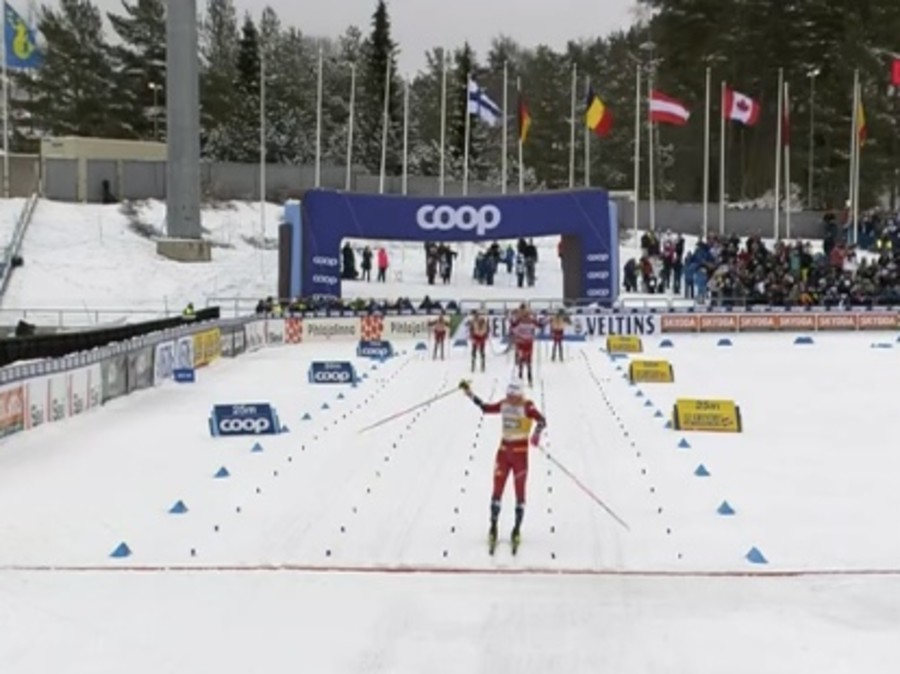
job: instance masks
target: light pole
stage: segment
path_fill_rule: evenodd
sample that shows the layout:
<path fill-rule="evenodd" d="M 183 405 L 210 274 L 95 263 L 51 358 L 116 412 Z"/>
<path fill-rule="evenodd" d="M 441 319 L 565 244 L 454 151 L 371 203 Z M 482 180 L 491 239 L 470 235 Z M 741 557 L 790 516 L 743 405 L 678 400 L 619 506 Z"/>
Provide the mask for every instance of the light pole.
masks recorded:
<path fill-rule="evenodd" d="M 809 101 L 810 113 L 810 121 L 808 163 L 808 176 L 807 205 L 811 210 L 814 206 L 814 135 L 815 113 L 815 84 L 816 78 L 822 71 L 818 68 L 813 68 L 807 73 L 810 80 L 810 97 Z"/>
<path fill-rule="evenodd" d="M 153 136 L 155 141 L 159 142 L 159 112 L 158 101 L 159 93 L 162 89 L 164 85 L 154 82 L 150 82 L 148 85 L 149 89 L 153 92 Z"/>

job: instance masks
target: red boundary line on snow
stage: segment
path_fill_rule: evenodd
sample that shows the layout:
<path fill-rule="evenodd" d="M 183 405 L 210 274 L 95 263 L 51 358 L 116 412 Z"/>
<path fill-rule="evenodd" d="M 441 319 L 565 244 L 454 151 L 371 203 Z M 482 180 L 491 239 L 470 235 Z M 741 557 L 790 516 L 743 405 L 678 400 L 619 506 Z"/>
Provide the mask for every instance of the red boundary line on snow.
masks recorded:
<path fill-rule="evenodd" d="M 112 564 L 107 566 L 95 565 L 14 565 L 0 566 L 0 572 L 134 573 L 244 573 L 281 572 L 321 574 L 415 575 L 530 576 L 657 578 L 689 579 L 696 578 L 792 578 L 817 577 L 900 577 L 900 569 L 830 569 L 808 570 L 712 571 L 686 570 L 610 570 L 583 568 L 560 569 L 540 568 L 489 568 L 467 567 L 314 565 L 291 564 L 269 565 L 125 565 L 119 566 Z"/>

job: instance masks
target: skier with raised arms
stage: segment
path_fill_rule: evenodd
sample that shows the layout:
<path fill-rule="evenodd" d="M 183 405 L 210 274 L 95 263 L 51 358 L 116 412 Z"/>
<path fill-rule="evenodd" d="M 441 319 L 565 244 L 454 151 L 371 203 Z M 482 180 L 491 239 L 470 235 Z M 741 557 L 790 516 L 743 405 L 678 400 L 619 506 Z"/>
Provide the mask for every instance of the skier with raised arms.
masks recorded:
<path fill-rule="evenodd" d="M 527 379 L 529 386 L 533 386 L 532 361 L 534 342 L 543 323 L 528 309 L 527 305 L 523 303 L 518 310 L 511 315 L 509 326 L 512 340 L 515 346 L 515 360 L 518 376 L 521 380 L 527 370 Z"/>
<path fill-rule="evenodd" d="M 509 384 L 504 398 L 496 402 L 485 402 L 473 393 L 468 382 L 462 381 L 459 386 L 463 391 L 484 414 L 494 415 L 499 414 L 502 419 L 502 431 L 500 445 L 496 453 L 490 511 L 489 550 L 493 555 L 497 541 L 497 529 L 502 497 L 509 474 L 513 473 L 516 502 L 514 527 L 511 536 L 513 555 L 517 552 L 521 539 L 521 526 L 524 514 L 528 461 L 529 441 L 532 446 L 539 446 L 541 434 L 547 421 L 531 400 L 526 398 L 521 380 L 516 379 Z"/>

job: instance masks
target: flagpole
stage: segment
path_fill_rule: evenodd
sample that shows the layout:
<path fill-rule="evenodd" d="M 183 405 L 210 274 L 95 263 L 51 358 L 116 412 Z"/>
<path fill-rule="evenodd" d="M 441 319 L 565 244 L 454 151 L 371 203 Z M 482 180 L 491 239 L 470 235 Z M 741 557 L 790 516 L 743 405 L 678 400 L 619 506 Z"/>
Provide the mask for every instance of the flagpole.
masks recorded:
<path fill-rule="evenodd" d="M 569 188 L 574 190 L 575 184 L 575 152 L 576 126 L 575 122 L 576 114 L 576 99 L 577 77 L 577 63 L 573 63 L 572 69 L 571 90 L 571 107 L 570 130 L 569 177 Z"/>
<path fill-rule="evenodd" d="M 774 241 L 779 241 L 780 229 L 781 197 L 780 197 L 782 158 L 783 152 L 783 123 L 784 101 L 784 81 L 783 68 L 779 68 L 778 73 L 778 92 L 777 99 L 778 121 L 776 131 L 775 179 L 774 192 L 773 226 L 774 230 Z"/>
<path fill-rule="evenodd" d="M 850 158 L 850 172 L 848 192 L 848 214 L 849 220 L 848 224 L 854 224 L 854 233 L 855 231 L 855 223 L 854 219 L 855 207 L 855 199 L 856 165 L 858 161 L 857 147 L 858 143 L 858 99 L 857 101 L 859 71 L 855 70 L 854 75 L 852 102 L 851 127 Z"/>
<path fill-rule="evenodd" d="M 785 238 L 790 240 L 791 236 L 791 197 L 792 193 L 791 184 L 791 149 L 790 142 L 791 134 L 790 130 L 791 118 L 790 95 L 789 82 L 784 82 L 784 122 L 785 126 L 784 151 L 785 193 Z"/>
<path fill-rule="evenodd" d="M 350 191 L 351 187 L 352 173 L 353 139 L 354 134 L 355 112 L 356 67 L 355 63 L 350 64 L 351 73 L 350 98 L 349 105 L 348 128 L 346 162 L 345 191 Z"/>
<path fill-rule="evenodd" d="M 440 126 L 440 148 L 439 153 L 440 157 L 439 178 L 439 196 L 445 195 L 445 147 L 446 143 L 447 91 L 447 58 L 446 49 L 442 48 L 441 99 Z"/>
<path fill-rule="evenodd" d="M 323 68 L 324 64 L 323 49 L 320 45 L 318 56 L 317 91 L 316 124 L 315 168 L 314 173 L 314 186 L 317 188 L 321 187 L 321 161 L 322 139 L 323 79 Z"/>
<path fill-rule="evenodd" d="M 703 241 L 708 240 L 709 228 L 710 166 L 711 114 L 711 67 L 706 67 L 705 108 L 704 149 L 703 201 Z"/>
<path fill-rule="evenodd" d="M 518 135 L 518 170 L 519 194 L 524 193 L 524 177 L 523 154 L 523 146 L 521 129 L 520 127 Z M 517 94 L 520 107 L 521 105 L 521 78 L 517 78 Z"/>
<path fill-rule="evenodd" d="M 655 152 L 654 125 L 648 114 L 647 124 L 648 132 L 648 153 L 649 157 L 648 172 L 649 206 L 649 216 L 650 230 L 656 232 L 655 211 Z M 651 65 L 647 83 L 649 100 L 652 94 L 654 73 Z"/>
<path fill-rule="evenodd" d="M 464 112 L 465 116 L 464 131 L 464 159 L 462 189 L 462 195 L 467 197 L 468 191 L 469 161 L 469 152 L 471 128 L 471 116 L 469 108 L 470 100 L 469 73 L 467 73 L 465 88 L 465 105 Z"/>
<path fill-rule="evenodd" d="M 405 196 L 408 192 L 408 160 L 409 138 L 410 86 L 408 79 L 406 79 L 404 89 L 403 114 L 403 154 L 402 177 L 402 194 Z"/>
<path fill-rule="evenodd" d="M 720 145 L 719 200 L 719 234 L 724 236 L 725 230 L 726 196 L 726 164 L 725 160 L 726 140 L 726 112 L 725 108 L 726 90 L 726 83 L 722 80 L 721 87 L 720 110 Z"/>
<path fill-rule="evenodd" d="M 508 159 L 507 155 L 508 151 L 508 62 L 504 60 L 503 69 L 502 120 L 501 153 L 501 193 L 506 195 L 507 191 L 508 178 L 507 174 L 508 168 Z"/>
<path fill-rule="evenodd" d="M 591 143 L 590 130 L 585 123 L 584 128 L 584 185 L 586 188 L 590 187 L 591 161 Z M 585 79 L 585 101 L 590 92 L 590 78 L 588 75 Z"/>
<path fill-rule="evenodd" d="M 387 149 L 389 122 L 390 87 L 391 63 L 391 56 L 388 55 L 385 74 L 384 103 L 382 134 L 382 141 L 379 182 L 379 194 L 383 194 L 385 190 Z"/>
<path fill-rule="evenodd" d="M 3 182 L 2 186 L 4 198 L 10 198 L 10 172 L 9 149 L 9 101 L 8 78 L 7 48 L 6 39 L 6 26 L 7 20 L 6 16 L 5 3 L 4 6 L 2 28 L 0 40 L 0 51 L 2 51 L 2 122 L 3 144 Z"/>
<path fill-rule="evenodd" d="M 856 141 L 856 154 L 854 184 L 853 213 L 853 239 L 854 245 L 858 245 L 858 232 L 859 220 L 861 163 L 861 140 L 858 127 L 860 122 L 859 111 L 862 105 L 861 98 L 861 83 L 859 79 L 859 71 L 855 71 L 856 89 L 856 115 L 857 121 L 854 134 Z"/>
<path fill-rule="evenodd" d="M 634 220 L 633 224 L 635 247 L 639 247 L 639 240 L 638 233 L 640 210 L 640 182 L 641 172 L 640 168 L 641 160 L 641 132 L 642 128 L 641 121 L 641 98 L 642 82 L 640 65 L 636 65 L 635 110 L 635 129 L 634 152 Z"/>
<path fill-rule="evenodd" d="M 260 216 L 261 240 L 265 241 L 266 229 L 266 193 L 267 189 L 266 180 L 266 138 L 267 134 L 266 121 L 266 66 L 265 51 L 261 49 L 260 58 L 260 86 L 259 119 L 260 138 L 259 153 L 260 191 Z M 4 73 L 4 83 L 6 78 Z"/>

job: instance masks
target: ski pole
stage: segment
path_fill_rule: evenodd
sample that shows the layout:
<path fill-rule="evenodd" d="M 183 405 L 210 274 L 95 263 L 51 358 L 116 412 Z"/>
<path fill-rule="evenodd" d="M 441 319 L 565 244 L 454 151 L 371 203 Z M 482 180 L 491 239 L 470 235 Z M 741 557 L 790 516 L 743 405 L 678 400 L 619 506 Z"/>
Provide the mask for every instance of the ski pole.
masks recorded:
<path fill-rule="evenodd" d="M 406 415 L 416 410 L 453 394 L 460 390 L 459 385 L 430 398 L 411 407 L 391 415 L 361 429 L 357 432 L 362 433 L 380 426 Z"/>
<path fill-rule="evenodd" d="M 595 494 L 587 487 L 572 473 L 540 445 L 538 445 L 538 449 L 557 467 L 568 477 L 591 499 L 608 513 L 612 518 L 630 533 L 630 527 Z"/>

